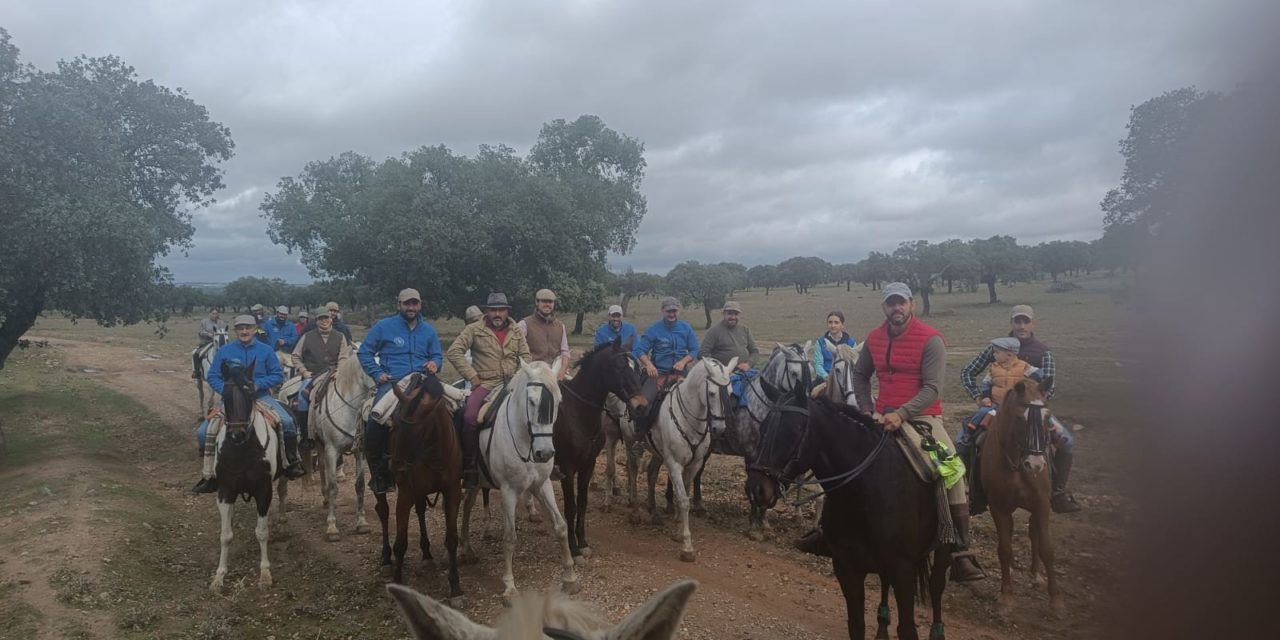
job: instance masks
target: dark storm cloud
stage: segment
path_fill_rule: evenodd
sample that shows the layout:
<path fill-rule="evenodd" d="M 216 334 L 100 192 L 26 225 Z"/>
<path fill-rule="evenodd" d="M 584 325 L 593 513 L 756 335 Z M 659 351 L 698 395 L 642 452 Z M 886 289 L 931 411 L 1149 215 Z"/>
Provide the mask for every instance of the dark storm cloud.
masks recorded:
<path fill-rule="evenodd" d="M 613 262 L 662 273 L 679 260 L 772 262 L 803 253 L 846 262 L 905 240 L 1014 234 L 1024 241 L 1096 237 L 1102 228 L 1098 200 L 1118 179 L 1122 164 L 1116 149 L 1132 105 L 1179 86 L 1230 90 L 1268 26 L 1265 2 L 947 2 L 879 3 L 657 2 L 459 3 L 43 3 L 6 7 L 4 24 L 27 59 L 45 68 L 60 56 L 117 54 L 162 85 L 183 87 L 233 132 L 237 147 L 218 206 L 196 214 L 195 247 L 187 257 L 165 260 L 180 280 L 227 280 L 246 273 L 306 280 L 305 269 L 268 240 L 256 207 L 282 176 L 297 174 L 305 163 L 349 150 L 380 158 L 437 142 L 469 155 L 479 143 L 504 143 L 526 151 L 543 121 L 590 112 L 647 144 L 649 209 L 634 253 Z"/>

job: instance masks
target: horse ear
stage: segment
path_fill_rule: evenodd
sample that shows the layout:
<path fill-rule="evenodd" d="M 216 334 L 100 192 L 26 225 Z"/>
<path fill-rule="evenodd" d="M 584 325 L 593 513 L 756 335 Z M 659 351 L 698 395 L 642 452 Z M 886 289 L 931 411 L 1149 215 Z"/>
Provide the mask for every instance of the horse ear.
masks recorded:
<path fill-rule="evenodd" d="M 564 366 L 564 361 L 562 358 L 556 357 L 551 367 L 552 374 L 558 377 L 559 374 Z"/>
<path fill-rule="evenodd" d="M 411 589 L 397 584 L 388 584 L 387 589 L 414 638 L 421 640 L 461 640 L 497 638 L 496 630 L 472 622 L 465 615 Z"/>
<path fill-rule="evenodd" d="M 407 403 L 409 400 L 408 396 L 404 393 L 400 386 L 398 381 L 393 381 L 391 385 L 391 389 L 396 398 L 402 403 Z"/>
<path fill-rule="evenodd" d="M 534 369 L 530 364 L 530 363 L 522 359 L 521 358 L 520 363 L 521 370 L 531 379 L 536 378 L 536 373 Z"/>
<path fill-rule="evenodd" d="M 1053 386 L 1054 379 L 1052 376 L 1048 376 L 1041 379 L 1039 386 L 1042 393 L 1048 394 L 1050 390 Z"/>
<path fill-rule="evenodd" d="M 803 345 L 803 354 L 811 354 L 814 347 L 814 340 L 807 340 Z"/>
<path fill-rule="evenodd" d="M 697 582 L 686 580 L 675 583 L 652 598 L 630 614 L 605 636 L 610 640 L 663 640 L 674 638 L 679 629 L 681 619 L 690 599 L 697 587 Z"/>
<path fill-rule="evenodd" d="M 612 344 L 616 347 L 620 347 L 622 344 L 622 339 L 621 335 L 619 335 L 615 337 L 615 338 L 612 342 Z M 627 339 L 630 340 L 630 338 Z"/>
<path fill-rule="evenodd" d="M 735 356 L 725 365 L 725 370 L 731 373 L 736 369 L 738 362 L 739 358 Z"/>
<path fill-rule="evenodd" d="M 1018 381 L 1013 388 L 1013 391 L 1020 396 L 1025 395 L 1026 391 L 1026 384 L 1022 381 Z"/>

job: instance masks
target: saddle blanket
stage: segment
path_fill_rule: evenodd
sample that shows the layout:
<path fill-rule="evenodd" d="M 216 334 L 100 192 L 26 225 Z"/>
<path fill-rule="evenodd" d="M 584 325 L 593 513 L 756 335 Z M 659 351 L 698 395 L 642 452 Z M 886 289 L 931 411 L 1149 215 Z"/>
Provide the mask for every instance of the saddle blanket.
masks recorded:
<path fill-rule="evenodd" d="M 388 391 L 375 404 L 372 398 L 366 403 L 369 408 L 367 414 L 370 418 L 379 424 L 388 425 L 398 406 L 398 399 L 394 393 Z M 469 393 L 455 385 L 443 385 L 446 402 L 451 411 L 455 411 L 464 404 Z M 412 375 L 403 378 L 395 384 L 403 391 L 408 387 Z"/>

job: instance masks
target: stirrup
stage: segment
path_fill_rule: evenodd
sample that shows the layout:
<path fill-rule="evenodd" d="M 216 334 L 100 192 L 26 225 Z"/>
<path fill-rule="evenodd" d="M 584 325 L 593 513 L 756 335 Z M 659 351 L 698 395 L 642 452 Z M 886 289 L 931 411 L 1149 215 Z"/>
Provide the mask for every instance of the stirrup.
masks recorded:
<path fill-rule="evenodd" d="M 192 492 L 197 494 L 210 493 L 215 493 L 218 489 L 217 480 L 215 476 L 210 478 L 203 478 L 192 488 Z"/>

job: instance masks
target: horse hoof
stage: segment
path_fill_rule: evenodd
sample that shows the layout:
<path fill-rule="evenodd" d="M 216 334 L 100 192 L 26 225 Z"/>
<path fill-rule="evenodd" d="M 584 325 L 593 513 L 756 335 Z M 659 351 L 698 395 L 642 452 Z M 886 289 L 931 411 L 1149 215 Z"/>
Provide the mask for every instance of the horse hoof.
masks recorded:
<path fill-rule="evenodd" d="M 434 558 L 430 557 L 423 557 L 420 563 L 421 566 L 424 567 L 432 568 L 436 566 L 436 562 Z"/>
<path fill-rule="evenodd" d="M 325 536 L 325 540 L 329 542 L 336 542 L 340 540 L 340 533 L 336 528 L 331 530 L 326 531 Z"/>
<path fill-rule="evenodd" d="M 212 580 L 210 585 L 210 589 L 213 593 L 217 594 L 221 594 L 223 587 L 223 581 L 222 577 L 218 576 Z"/>
<path fill-rule="evenodd" d="M 620 488 L 615 487 L 610 492 L 612 496 L 621 496 L 622 492 Z"/>
<path fill-rule="evenodd" d="M 531 511 L 528 515 L 528 522 L 533 523 L 537 523 L 541 522 L 542 518 L 540 514 L 535 511 Z"/>
<path fill-rule="evenodd" d="M 680 553 L 680 560 L 684 562 L 695 562 L 697 558 L 696 551 L 690 550 L 682 550 Z"/>
<path fill-rule="evenodd" d="M 683 542 L 683 533 L 679 530 L 671 532 L 670 537 L 674 542 Z"/>
<path fill-rule="evenodd" d="M 370 533 L 371 527 L 366 523 L 358 523 L 353 531 L 357 534 L 365 534 Z"/>
<path fill-rule="evenodd" d="M 576 567 L 584 567 L 587 563 L 586 558 L 580 555 L 574 555 L 573 558 L 573 562 Z"/>
<path fill-rule="evenodd" d="M 478 563 L 478 557 L 472 552 L 465 552 L 460 555 L 459 562 L 464 565 L 474 565 Z"/>
<path fill-rule="evenodd" d="M 751 540 L 757 542 L 761 542 L 764 540 L 764 536 L 762 532 L 758 530 L 753 529 L 748 531 L 746 535 Z"/>
<path fill-rule="evenodd" d="M 259 589 L 264 590 L 270 589 L 272 587 L 273 581 L 271 573 L 267 570 L 262 570 L 258 583 Z"/>
<path fill-rule="evenodd" d="M 653 512 L 650 517 L 650 523 L 655 525 L 664 524 L 668 520 L 668 516 L 658 512 Z"/>
<path fill-rule="evenodd" d="M 511 607 L 515 599 L 518 597 L 519 593 L 515 587 L 511 587 L 504 591 L 501 597 L 504 607 Z"/>
<path fill-rule="evenodd" d="M 705 507 L 701 506 L 698 506 L 691 508 L 690 513 L 695 516 L 700 517 L 705 517 L 708 513 Z"/>
<path fill-rule="evenodd" d="M 562 581 L 561 590 L 564 594 L 571 595 L 578 593 L 580 589 L 580 584 L 575 580 L 573 581 Z"/>
<path fill-rule="evenodd" d="M 392 577 L 393 567 L 389 564 L 385 564 L 380 567 L 380 577 L 385 580 L 390 580 Z"/>
<path fill-rule="evenodd" d="M 648 519 L 648 515 L 641 511 L 633 511 L 628 518 L 631 525 L 640 525 L 645 524 Z"/>
<path fill-rule="evenodd" d="M 461 610 L 465 609 L 466 605 L 466 600 L 465 596 L 456 596 L 458 597 L 449 598 L 447 601 L 448 605 L 456 610 Z"/>
<path fill-rule="evenodd" d="M 592 557 L 593 553 L 591 548 L 588 546 L 584 546 L 579 549 L 580 553 L 583 557 L 588 559 Z"/>

